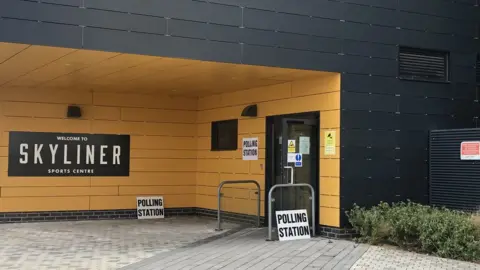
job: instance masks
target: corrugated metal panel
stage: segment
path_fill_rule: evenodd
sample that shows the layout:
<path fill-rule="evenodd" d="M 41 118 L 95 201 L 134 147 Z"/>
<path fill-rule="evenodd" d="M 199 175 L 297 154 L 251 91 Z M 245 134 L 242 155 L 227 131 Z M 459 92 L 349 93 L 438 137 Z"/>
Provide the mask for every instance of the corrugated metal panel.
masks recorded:
<path fill-rule="evenodd" d="M 447 207 L 453 209 L 461 210 L 478 211 L 480 207 L 480 161 L 464 160 L 460 160 L 460 149 L 462 141 L 480 141 L 480 129 L 461 129 L 457 130 L 439 130 L 431 131 L 430 136 L 430 203 L 434 205 Z"/>

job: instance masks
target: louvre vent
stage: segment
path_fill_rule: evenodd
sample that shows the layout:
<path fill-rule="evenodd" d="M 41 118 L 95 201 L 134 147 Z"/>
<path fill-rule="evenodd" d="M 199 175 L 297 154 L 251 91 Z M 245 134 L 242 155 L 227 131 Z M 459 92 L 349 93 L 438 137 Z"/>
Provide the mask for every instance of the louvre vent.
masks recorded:
<path fill-rule="evenodd" d="M 480 54 L 477 55 L 476 66 L 476 81 L 479 86 L 480 84 Z"/>
<path fill-rule="evenodd" d="M 448 81 L 448 53 L 444 52 L 435 51 L 411 48 L 404 47 L 400 47 L 399 54 L 399 76 L 403 79 L 437 81 Z"/>

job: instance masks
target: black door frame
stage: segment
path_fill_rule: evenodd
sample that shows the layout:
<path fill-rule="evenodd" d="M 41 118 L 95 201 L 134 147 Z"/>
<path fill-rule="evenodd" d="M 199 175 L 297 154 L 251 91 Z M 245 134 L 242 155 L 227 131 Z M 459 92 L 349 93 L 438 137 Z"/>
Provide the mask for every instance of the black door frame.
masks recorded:
<path fill-rule="evenodd" d="M 314 120 L 315 126 L 313 134 L 317 141 L 317 146 L 311 151 L 314 151 L 318 161 L 316 166 L 312 166 L 312 175 L 316 180 L 313 186 L 315 193 L 315 219 L 317 224 L 313 224 L 317 227 L 319 227 L 319 218 L 320 214 L 319 203 L 319 190 L 320 182 L 319 178 L 320 166 L 320 112 L 316 111 L 311 112 L 306 112 L 290 114 L 276 115 L 266 117 L 266 145 L 265 168 L 265 179 L 264 210 L 265 215 L 264 222 L 264 226 L 268 225 L 268 193 L 273 185 L 272 186 L 275 167 L 274 151 L 276 143 L 275 140 L 275 119 L 281 119 L 277 122 L 282 123 L 282 119 L 287 118 L 290 120 L 296 119 L 303 120 Z"/>

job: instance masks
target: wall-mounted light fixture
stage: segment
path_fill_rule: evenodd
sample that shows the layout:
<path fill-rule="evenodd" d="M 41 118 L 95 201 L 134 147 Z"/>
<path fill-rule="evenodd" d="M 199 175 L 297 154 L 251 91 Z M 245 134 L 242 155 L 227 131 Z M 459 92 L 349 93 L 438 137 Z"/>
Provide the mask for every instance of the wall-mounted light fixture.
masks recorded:
<path fill-rule="evenodd" d="M 257 115 L 257 106 L 255 103 L 254 105 L 250 105 L 244 108 L 241 114 L 241 116 L 250 117 L 256 117 Z"/>
<path fill-rule="evenodd" d="M 81 113 L 81 108 L 79 106 L 69 105 L 67 109 L 67 118 L 80 118 L 82 114 Z"/>

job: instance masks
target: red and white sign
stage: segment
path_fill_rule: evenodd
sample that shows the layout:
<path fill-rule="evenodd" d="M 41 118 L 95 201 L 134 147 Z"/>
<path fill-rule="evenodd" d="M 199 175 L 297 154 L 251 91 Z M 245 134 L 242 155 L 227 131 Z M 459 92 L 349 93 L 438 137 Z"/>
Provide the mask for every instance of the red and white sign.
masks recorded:
<path fill-rule="evenodd" d="M 480 160 L 480 142 L 476 141 L 471 141 L 469 142 L 462 142 L 461 145 L 461 160 Z"/>

